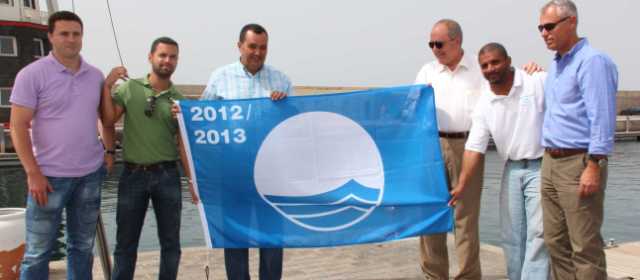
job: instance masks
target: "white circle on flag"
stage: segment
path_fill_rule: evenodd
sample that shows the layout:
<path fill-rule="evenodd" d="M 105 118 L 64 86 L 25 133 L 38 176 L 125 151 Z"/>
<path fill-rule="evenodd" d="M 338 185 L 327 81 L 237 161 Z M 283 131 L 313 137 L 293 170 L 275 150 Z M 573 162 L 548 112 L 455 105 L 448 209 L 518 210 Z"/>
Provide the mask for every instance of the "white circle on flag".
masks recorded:
<path fill-rule="evenodd" d="M 307 112 L 286 119 L 271 130 L 261 145 L 256 157 L 254 169 L 254 179 L 256 187 L 262 198 L 281 214 L 296 224 L 308 229 L 318 231 L 333 231 L 346 228 L 366 218 L 382 201 L 384 186 L 384 172 L 382 159 L 378 147 L 367 131 L 356 122 L 342 115 L 329 112 Z"/>

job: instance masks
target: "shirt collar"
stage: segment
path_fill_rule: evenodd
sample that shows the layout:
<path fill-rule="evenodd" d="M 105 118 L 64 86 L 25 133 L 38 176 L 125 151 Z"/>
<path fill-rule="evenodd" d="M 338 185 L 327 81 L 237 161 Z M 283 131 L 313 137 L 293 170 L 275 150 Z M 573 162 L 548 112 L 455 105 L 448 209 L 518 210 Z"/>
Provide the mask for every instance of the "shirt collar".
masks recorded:
<path fill-rule="evenodd" d="M 466 56 L 463 51 L 463 55 L 461 59 L 456 67 L 452 72 L 456 72 L 461 69 L 469 69 L 471 64 L 470 60 L 469 62 L 467 56 Z M 442 64 L 437 60 L 436 61 L 438 67 L 437 71 L 442 72 L 449 70 L 449 69 L 446 65 Z"/>
<path fill-rule="evenodd" d="M 238 59 L 238 61 L 236 63 L 236 67 L 240 68 L 247 76 L 252 77 L 256 77 L 260 75 L 266 67 L 267 66 L 263 64 L 263 66 L 254 74 L 253 74 L 247 70 L 245 66 L 241 63 L 240 59 Z"/>
<path fill-rule="evenodd" d="M 53 65 L 58 72 L 67 72 L 71 73 L 67 68 L 56 59 L 52 52 L 48 52 L 50 53 L 44 58 L 46 59 Z M 88 66 L 81 56 L 80 57 L 80 67 L 78 71 L 74 74 L 76 75 L 85 71 L 88 70 Z"/>
<path fill-rule="evenodd" d="M 559 53 L 556 53 L 554 60 L 557 61 L 558 61 L 564 58 L 565 57 L 572 57 L 586 45 L 588 44 L 588 42 L 587 38 L 581 38 L 571 49 L 571 50 L 564 55 L 560 55 Z"/>
<path fill-rule="evenodd" d="M 521 87 L 522 87 L 523 83 L 523 79 L 522 74 L 519 70 L 515 69 L 514 70 L 514 77 L 513 84 L 509 92 L 506 96 L 500 95 L 495 94 L 491 89 L 487 82 L 488 91 L 491 93 L 490 96 L 490 101 L 494 101 L 507 98 L 510 98 L 514 96 L 514 92 Z"/>
<path fill-rule="evenodd" d="M 166 94 L 169 95 L 175 95 L 175 94 L 177 91 L 174 86 L 174 85 L 171 81 L 169 88 L 163 91 L 158 93 L 157 96 L 161 96 Z M 152 93 L 155 93 L 154 89 L 151 87 L 149 79 L 150 73 L 141 78 L 140 81 L 146 88 L 150 89 Z"/>

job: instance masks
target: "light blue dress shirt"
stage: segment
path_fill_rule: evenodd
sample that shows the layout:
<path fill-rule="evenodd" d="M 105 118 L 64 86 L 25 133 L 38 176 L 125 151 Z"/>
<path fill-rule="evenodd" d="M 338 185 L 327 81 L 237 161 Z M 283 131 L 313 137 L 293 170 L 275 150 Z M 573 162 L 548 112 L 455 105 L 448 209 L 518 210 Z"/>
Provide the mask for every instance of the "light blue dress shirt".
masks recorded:
<path fill-rule="evenodd" d="M 266 97 L 270 97 L 272 91 L 276 91 L 283 92 L 290 96 L 292 92 L 292 86 L 288 77 L 283 73 L 267 65 L 265 65 L 254 75 L 247 71 L 241 61 L 236 62 L 219 68 L 213 72 L 201 97 L 201 100 L 228 99 L 242 99 Z"/>
<path fill-rule="evenodd" d="M 557 55 L 550 66 L 544 89 L 545 93 L 545 111 L 542 132 L 542 146 L 553 148 L 577 148 L 588 149 L 588 154 L 603 155 L 611 154 L 614 142 L 616 121 L 616 96 L 618 84 L 618 76 L 617 67 L 607 55 L 592 48 L 586 38 L 582 38 L 569 52 L 562 56 Z"/>

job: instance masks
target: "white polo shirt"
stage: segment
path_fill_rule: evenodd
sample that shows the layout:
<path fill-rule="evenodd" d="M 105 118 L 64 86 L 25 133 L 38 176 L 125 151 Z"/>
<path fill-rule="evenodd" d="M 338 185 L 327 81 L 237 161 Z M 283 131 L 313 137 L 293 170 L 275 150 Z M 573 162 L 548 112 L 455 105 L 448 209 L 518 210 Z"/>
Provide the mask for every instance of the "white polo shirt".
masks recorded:
<path fill-rule="evenodd" d="M 452 71 L 446 66 L 440 63 L 436 60 L 428 63 L 423 66 L 418 73 L 415 82 L 417 84 L 431 84 L 434 89 L 437 120 L 439 130 L 445 132 L 464 132 L 469 131 L 471 124 L 471 114 L 480 95 L 481 86 L 484 80 L 482 76 L 477 63 L 468 59 L 466 55 L 464 55 L 456 68 Z"/>
<path fill-rule="evenodd" d="M 505 160 L 537 159 L 543 155 L 544 149 L 541 145 L 541 136 L 544 106 L 544 81 L 547 73 L 537 73 L 530 75 L 516 68 L 513 85 L 508 95 L 504 96 L 493 94 L 487 81 L 484 85 L 481 96 L 473 113 L 473 124 L 464 149 L 485 154 L 490 137 L 494 140 L 499 155 Z"/>

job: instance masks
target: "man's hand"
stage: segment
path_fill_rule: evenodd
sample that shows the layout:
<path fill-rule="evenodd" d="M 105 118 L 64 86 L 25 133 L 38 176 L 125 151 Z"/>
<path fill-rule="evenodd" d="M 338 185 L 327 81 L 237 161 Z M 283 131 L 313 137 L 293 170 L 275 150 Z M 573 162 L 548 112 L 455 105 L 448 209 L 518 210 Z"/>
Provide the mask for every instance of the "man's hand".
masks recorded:
<path fill-rule="evenodd" d="M 588 165 L 582 173 L 580 180 L 579 191 L 579 195 L 582 197 L 586 197 L 591 195 L 599 191 L 601 186 L 600 170 L 600 166 L 596 163 L 588 160 Z"/>
<path fill-rule="evenodd" d="M 45 206 L 48 202 L 48 193 L 53 191 L 52 187 L 45 176 L 41 174 L 33 174 L 27 176 L 28 190 L 29 193 L 39 206 Z"/>
<path fill-rule="evenodd" d="M 105 84 L 108 88 L 112 88 L 114 86 L 118 79 L 125 81 L 128 79 L 128 75 L 127 70 L 126 68 L 122 66 L 117 66 L 119 67 L 114 67 L 105 79 Z"/>
<path fill-rule="evenodd" d="M 172 103 L 171 108 L 171 114 L 173 119 L 175 119 L 177 118 L 177 114 L 180 113 L 180 108 L 177 103 Z"/>
<path fill-rule="evenodd" d="M 114 163 L 114 157 L 116 156 L 108 153 L 105 153 L 104 157 L 104 161 L 107 172 L 109 175 L 112 174 Z"/>
<path fill-rule="evenodd" d="M 450 207 L 455 206 L 456 202 L 460 199 L 461 199 L 465 188 L 465 186 L 458 183 L 450 192 L 451 196 L 451 198 L 448 204 Z"/>
<path fill-rule="evenodd" d="M 283 92 L 276 91 L 272 91 L 270 96 L 272 101 L 276 101 L 284 99 L 287 97 L 287 94 Z"/>
<path fill-rule="evenodd" d="M 197 205 L 199 202 L 199 198 L 193 186 L 191 179 L 189 179 L 189 191 L 191 195 L 192 201 L 193 204 Z"/>
<path fill-rule="evenodd" d="M 544 69 L 536 63 L 534 61 L 530 61 L 530 62 L 526 64 L 522 67 L 525 72 L 530 75 L 537 72 L 541 72 L 545 70 Z"/>

